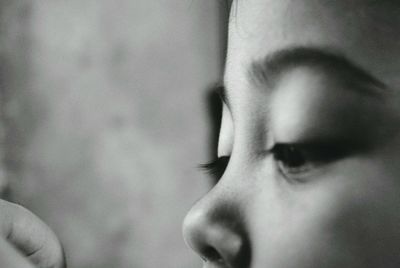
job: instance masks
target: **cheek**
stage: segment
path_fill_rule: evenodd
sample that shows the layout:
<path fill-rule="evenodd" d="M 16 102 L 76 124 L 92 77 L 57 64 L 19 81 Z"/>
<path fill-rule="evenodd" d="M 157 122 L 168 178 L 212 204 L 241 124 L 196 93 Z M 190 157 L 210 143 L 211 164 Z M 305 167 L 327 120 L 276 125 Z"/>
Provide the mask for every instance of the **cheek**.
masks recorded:
<path fill-rule="evenodd" d="M 397 188 L 385 182 L 390 180 L 382 177 L 381 167 L 365 163 L 351 164 L 340 166 L 341 174 L 347 174 L 323 179 L 315 184 L 302 187 L 276 191 L 265 191 L 252 212 L 255 216 L 253 224 L 253 235 L 256 267 L 312 268 L 367 267 L 397 267 L 399 259 L 397 250 L 400 246 L 400 234 L 398 230 L 400 219 L 399 215 L 400 194 Z"/>
<path fill-rule="evenodd" d="M 370 161 L 370 163 L 362 164 L 358 166 L 357 170 L 351 169 L 356 176 L 347 177 L 352 180 L 347 187 L 341 191 L 342 194 L 336 202 L 336 207 L 334 215 L 331 222 L 328 226 L 336 236 L 335 240 L 342 246 L 348 249 L 347 252 L 352 252 L 352 255 L 358 257 L 359 261 L 364 263 L 365 267 L 399 267 L 400 263 L 400 256 L 398 251 L 400 247 L 400 189 L 398 181 L 399 173 L 390 167 L 391 162 Z"/>

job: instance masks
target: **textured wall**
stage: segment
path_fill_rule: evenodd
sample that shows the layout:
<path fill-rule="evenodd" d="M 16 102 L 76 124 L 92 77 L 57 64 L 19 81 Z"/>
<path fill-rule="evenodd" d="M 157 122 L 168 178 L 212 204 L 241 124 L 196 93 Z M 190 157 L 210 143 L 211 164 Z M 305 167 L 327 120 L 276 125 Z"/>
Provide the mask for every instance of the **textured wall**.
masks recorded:
<path fill-rule="evenodd" d="M 71 0 L 67 1 L 53 0 L 0 0 L 0 17 L 1 97 L 2 127 L 5 131 L 4 165 L 8 168 L 9 197 L 27 206 L 49 223 L 64 242 L 70 267 L 134 267 L 140 268 L 171 267 L 175 268 L 200 267 L 199 261 L 185 247 L 181 237 L 181 221 L 192 203 L 209 187 L 209 181 L 196 170 L 196 165 L 207 158 L 209 149 L 205 146 L 208 135 L 204 96 L 206 87 L 218 79 L 220 64 L 219 34 L 217 1 L 213 0 Z"/>

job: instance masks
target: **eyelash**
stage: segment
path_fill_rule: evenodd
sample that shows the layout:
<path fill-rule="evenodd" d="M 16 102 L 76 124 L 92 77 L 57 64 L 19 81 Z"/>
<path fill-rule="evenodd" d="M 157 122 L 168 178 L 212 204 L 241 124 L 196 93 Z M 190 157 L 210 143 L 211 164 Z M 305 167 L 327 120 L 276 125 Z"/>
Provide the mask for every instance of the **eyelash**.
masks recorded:
<path fill-rule="evenodd" d="M 208 174 L 216 178 L 216 180 L 219 180 L 222 176 L 224 173 L 229 162 L 230 156 L 221 156 L 223 157 L 218 157 L 218 158 L 208 163 L 204 164 L 201 164 L 198 166 Z"/>

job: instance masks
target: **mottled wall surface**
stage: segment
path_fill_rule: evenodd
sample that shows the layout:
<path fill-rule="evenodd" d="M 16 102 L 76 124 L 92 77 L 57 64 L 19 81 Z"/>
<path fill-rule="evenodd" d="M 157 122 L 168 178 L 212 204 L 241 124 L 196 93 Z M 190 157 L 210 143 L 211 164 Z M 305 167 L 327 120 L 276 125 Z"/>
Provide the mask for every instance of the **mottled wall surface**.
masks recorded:
<path fill-rule="evenodd" d="M 45 220 L 56 232 L 64 243 L 70 267 L 135 267 L 140 268 L 171 267 L 175 268 L 200 267 L 199 261 L 185 246 L 181 236 L 181 221 L 192 203 L 209 188 L 209 182 L 196 168 L 198 162 L 206 160 L 209 152 L 206 143 L 208 135 L 204 98 L 205 89 L 220 76 L 220 34 L 217 0 L 114 0 L 80 0 L 56 1 L 0 0 L 1 107 L 3 163 L 8 169 L 9 197 L 28 207 Z"/>

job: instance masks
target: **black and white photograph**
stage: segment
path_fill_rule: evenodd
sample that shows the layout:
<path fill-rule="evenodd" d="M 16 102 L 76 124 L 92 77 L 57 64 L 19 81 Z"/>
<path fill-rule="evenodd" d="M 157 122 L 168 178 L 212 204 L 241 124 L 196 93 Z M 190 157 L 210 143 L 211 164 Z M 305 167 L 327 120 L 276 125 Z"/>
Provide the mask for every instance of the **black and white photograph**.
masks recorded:
<path fill-rule="evenodd" d="M 0 0 L 0 268 L 400 268 L 400 1 L 391 0 L 26 0 Z"/>

